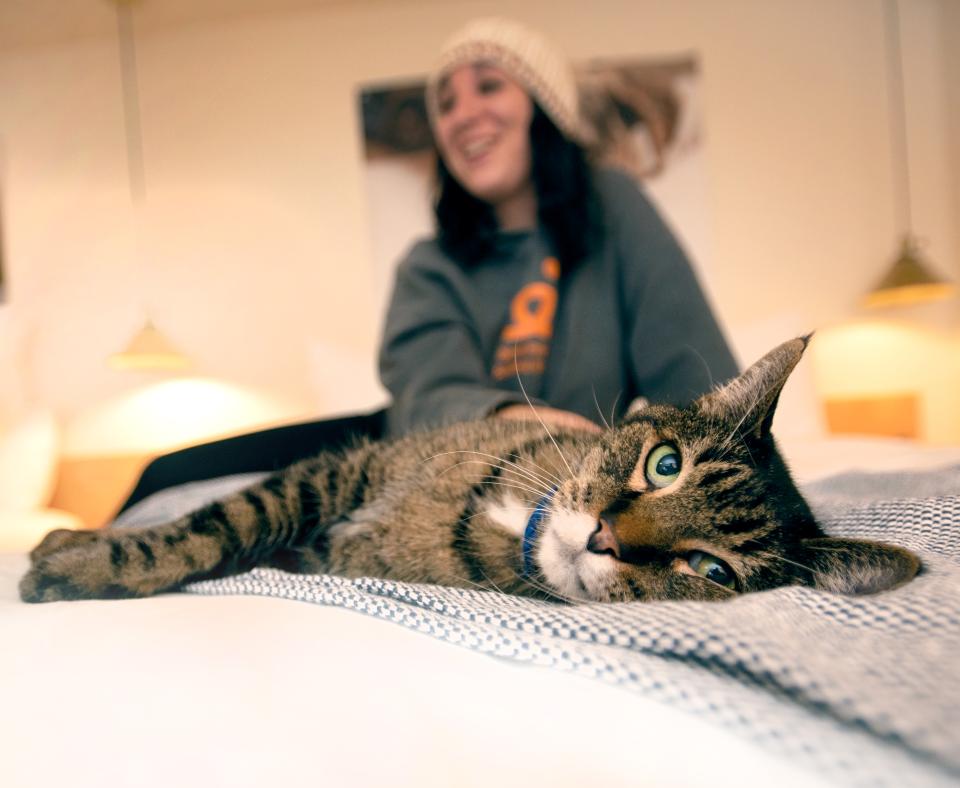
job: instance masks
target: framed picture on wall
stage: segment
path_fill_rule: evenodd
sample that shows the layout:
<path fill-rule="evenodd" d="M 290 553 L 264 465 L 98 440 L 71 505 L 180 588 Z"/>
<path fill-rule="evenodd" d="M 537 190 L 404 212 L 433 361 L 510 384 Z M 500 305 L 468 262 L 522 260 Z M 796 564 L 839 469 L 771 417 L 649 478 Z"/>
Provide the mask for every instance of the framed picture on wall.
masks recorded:
<path fill-rule="evenodd" d="M 694 54 L 651 59 L 597 60 L 577 65 L 584 111 L 598 141 L 590 152 L 594 163 L 622 168 L 637 178 L 687 250 L 702 279 L 709 283 L 705 166 L 703 156 L 702 82 L 699 62 Z M 385 309 L 395 266 L 415 239 L 433 234 L 434 146 L 424 98 L 425 79 L 396 84 L 362 86 L 359 96 L 364 142 L 366 187 L 378 297 Z"/>

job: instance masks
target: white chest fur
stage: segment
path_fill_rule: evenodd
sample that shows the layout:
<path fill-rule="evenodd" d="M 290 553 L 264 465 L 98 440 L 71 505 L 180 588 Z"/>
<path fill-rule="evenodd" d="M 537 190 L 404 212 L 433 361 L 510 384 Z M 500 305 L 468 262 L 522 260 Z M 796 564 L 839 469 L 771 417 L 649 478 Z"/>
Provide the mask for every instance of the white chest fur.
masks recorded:
<path fill-rule="evenodd" d="M 522 538 L 529 518 L 535 508 L 535 504 L 521 501 L 511 493 L 507 493 L 498 502 L 492 502 L 483 510 L 485 515 L 493 522 L 500 526 L 505 530 L 518 538 Z"/>

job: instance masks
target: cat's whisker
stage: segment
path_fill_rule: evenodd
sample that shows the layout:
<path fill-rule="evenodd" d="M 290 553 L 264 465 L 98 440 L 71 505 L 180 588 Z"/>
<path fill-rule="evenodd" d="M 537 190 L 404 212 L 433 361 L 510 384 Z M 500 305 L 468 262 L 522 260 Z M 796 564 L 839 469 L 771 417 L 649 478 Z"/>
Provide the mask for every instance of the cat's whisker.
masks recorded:
<path fill-rule="evenodd" d="M 832 552 L 838 552 L 845 553 L 847 548 L 837 546 L 819 545 L 806 544 L 805 547 L 807 549 L 811 549 Z"/>
<path fill-rule="evenodd" d="M 488 588 L 482 584 L 475 581 L 470 578 L 465 576 L 460 576 L 459 580 L 468 586 L 482 591 L 489 591 L 489 588 Z M 486 573 L 484 576 L 486 577 Z M 501 589 L 497 589 L 498 591 Z"/>
<path fill-rule="evenodd" d="M 531 487 L 520 484 L 514 484 L 498 481 L 491 481 L 486 483 L 495 486 L 499 486 L 511 489 L 520 490 L 531 493 L 541 498 L 543 497 L 543 493 Z"/>
<path fill-rule="evenodd" d="M 496 478 L 505 479 L 511 479 L 510 473 L 520 477 L 517 481 L 521 480 L 538 488 L 541 496 L 550 492 L 554 485 L 548 480 L 546 480 L 537 475 L 527 471 L 521 467 L 513 466 L 504 469 L 503 474 Z M 475 460 L 471 462 L 485 462 L 481 460 Z"/>
<path fill-rule="evenodd" d="M 758 392 L 754 397 L 752 403 L 744 412 L 740 419 L 734 427 L 730 434 L 720 445 L 720 458 L 724 457 L 731 446 L 735 439 L 740 441 L 750 458 L 752 464 L 756 467 L 757 465 L 756 461 L 749 449 L 749 447 L 739 432 L 743 424 L 759 403 L 762 393 Z"/>
<path fill-rule="evenodd" d="M 622 394 L 622 389 L 617 394 L 611 407 L 610 418 L 610 424 L 613 425 L 616 423 L 615 414 L 617 405 Z"/>
<path fill-rule="evenodd" d="M 732 442 L 739 434 L 739 430 L 748 417 L 759 402 L 761 394 L 759 391 L 758 393 L 754 395 L 753 400 L 750 406 L 744 409 L 743 414 L 734 427 L 727 439 L 723 442 L 722 446 L 725 446 Z"/>
<path fill-rule="evenodd" d="M 596 393 L 595 387 L 591 386 L 593 398 L 598 414 L 604 425 L 608 430 L 612 428 L 610 423 L 606 419 L 598 401 Z"/>
<path fill-rule="evenodd" d="M 439 477 L 461 466 L 472 464 L 478 464 L 488 466 L 490 464 L 483 460 L 463 460 L 441 471 L 437 476 Z M 534 477 L 524 475 L 520 476 L 526 483 L 536 485 L 539 489 L 539 495 L 547 494 L 550 490 L 548 486 Z M 511 472 L 519 474 L 519 469 L 511 469 Z M 501 479 L 510 477 L 500 477 Z M 491 483 L 485 481 L 482 483 Z"/>
<path fill-rule="evenodd" d="M 515 573 L 518 578 L 524 581 L 534 588 L 546 594 L 552 599 L 557 599 L 570 604 L 581 604 L 587 600 L 577 598 L 568 596 L 557 590 L 550 587 L 545 583 L 535 578 L 527 576 L 522 576 Z"/>
<path fill-rule="evenodd" d="M 550 487 L 558 487 L 563 484 L 563 480 L 558 476 L 529 458 L 526 458 L 527 463 L 541 473 L 535 475 L 539 475 Z M 508 460 L 511 464 L 515 464 L 512 460 Z"/>
<path fill-rule="evenodd" d="M 485 570 L 481 566 L 481 572 L 486 580 L 493 588 L 495 590 L 500 593 L 505 593 L 501 587 L 493 580 Z"/>
<path fill-rule="evenodd" d="M 691 351 L 701 362 L 707 374 L 709 385 L 706 390 L 710 390 L 714 388 L 716 382 L 709 364 L 704 357 L 693 345 L 687 343 L 682 346 Z"/>
<path fill-rule="evenodd" d="M 727 453 L 731 450 L 735 441 L 743 442 L 738 433 L 740 428 L 745 420 L 746 416 L 744 415 L 731 430 L 729 435 L 720 443 L 719 448 L 721 458 L 725 457 Z"/>
<path fill-rule="evenodd" d="M 770 559 L 776 560 L 799 567 L 800 568 L 814 573 L 816 571 L 811 567 L 806 565 L 769 551 L 754 551 L 758 554 Z"/>
<path fill-rule="evenodd" d="M 562 479 L 534 461 L 530 458 L 522 457 L 514 454 L 509 457 L 502 458 L 487 454 L 474 450 L 462 450 L 495 459 L 499 462 L 514 465 L 518 470 L 522 469 L 528 472 L 541 477 L 544 482 L 558 486 L 562 483 Z M 521 466 L 510 457 L 515 457 L 519 460 L 523 460 L 535 470 Z M 538 475 L 536 471 L 540 472 Z"/>
<path fill-rule="evenodd" d="M 528 401 L 528 403 L 548 437 L 555 447 L 560 458 L 567 470 L 571 478 L 576 477 L 570 465 L 562 451 L 558 443 L 543 420 L 537 412 L 535 407 Z"/>
<path fill-rule="evenodd" d="M 526 391 L 521 377 L 519 373 L 519 367 L 517 363 L 517 349 L 515 345 L 514 351 L 515 359 L 515 364 L 517 371 L 517 378 L 520 389 L 527 403 L 555 447 L 571 478 L 575 476 L 558 443 L 535 408 Z"/>
<path fill-rule="evenodd" d="M 481 483 L 485 485 L 510 487 L 518 490 L 522 490 L 534 494 L 538 499 L 549 493 L 551 488 L 539 482 L 531 480 L 525 477 L 521 477 L 522 481 L 517 479 L 510 479 L 510 477 L 492 477 L 487 473 Z M 484 460 L 463 460 L 439 473 L 438 477 L 460 466 L 470 464 L 476 464 L 489 465 Z"/>
<path fill-rule="evenodd" d="M 508 592 L 503 589 L 482 567 L 479 567 L 483 576 L 489 585 L 489 587 L 475 581 L 468 577 L 460 578 L 467 584 L 481 590 L 489 591 L 491 586 L 496 591 L 500 593 L 507 594 Z M 477 550 L 466 550 L 467 553 L 479 556 L 480 552 Z"/>
<path fill-rule="evenodd" d="M 471 454 L 493 460 L 495 464 L 500 465 L 505 464 L 513 466 L 517 472 L 524 472 L 536 478 L 537 481 L 544 483 L 546 487 L 559 486 L 563 481 L 531 460 L 526 460 L 544 475 L 542 476 L 510 459 L 475 450 L 455 450 L 434 454 L 424 459 L 423 463 L 440 457 L 456 454 Z"/>
<path fill-rule="evenodd" d="M 551 485 L 535 476 L 528 474 L 523 474 L 521 468 L 514 468 L 509 471 L 520 476 L 520 480 L 537 488 L 539 497 L 546 494 L 551 490 Z M 483 460 L 463 460 L 441 471 L 437 476 L 442 476 L 458 467 L 471 464 L 478 464 L 488 466 L 490 464 Z M 483 483 L 490 483 L 485 480 L 491 475 L 486 473 Z"/>

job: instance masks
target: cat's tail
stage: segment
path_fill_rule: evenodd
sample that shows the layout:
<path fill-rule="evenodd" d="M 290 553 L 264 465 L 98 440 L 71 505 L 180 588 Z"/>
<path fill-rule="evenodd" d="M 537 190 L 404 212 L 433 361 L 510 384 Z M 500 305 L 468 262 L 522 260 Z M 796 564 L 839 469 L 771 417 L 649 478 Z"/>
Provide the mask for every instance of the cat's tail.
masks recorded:
<path fill-rule="evenodd" d="M 286 554 L 309 553 L 319 562 L 310 569 L 322 569 L 325 526 L 361 506 L 370 492 L 371 460 L 375 457 L 374 448 L 367 443 L 345 454 L 325 453 L 272 475 L 261 483 L 206 506 L 169 524 L 144 528 L 129 527 L 96 531 L 52 531 L 31 554 L 32 567 L 20 584 L 21 598 L 28 603 L 72 599 L 141 597 L 172 590 L 192 581 L 235 574 L 263 564 L 284 565 L 280 557 Z"/>

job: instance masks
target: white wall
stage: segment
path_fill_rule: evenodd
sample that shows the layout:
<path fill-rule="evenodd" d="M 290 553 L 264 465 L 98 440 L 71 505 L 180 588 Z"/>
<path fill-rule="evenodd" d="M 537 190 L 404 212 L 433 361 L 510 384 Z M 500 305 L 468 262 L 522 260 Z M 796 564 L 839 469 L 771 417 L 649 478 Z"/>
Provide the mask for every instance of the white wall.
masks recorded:
<path fill-rule="evenodd" d="M 953 229 L 954 252 L 960 252 L 960 46 L 957 41 L 960 36 L 960 3 L 953 0 L 944 0 L 941 4 L 941 50 L 945 57 L 944 67 L 943 100 L 947 115 L 947 138 L 949 149 L 948 173 L 952 188 L 952 198 L 949 202 L 952 212 L 948 222 Z"/>
<path fill-rule="evenodd" d="M 897 242 L 891 181 L 881 0 L 646 0 L 578 2 L 527 0 L 520 2 L 368 2 L 230 19 L 142 33 L 137 41 L 147 174 L 147 207 L 138 239 L 128 203 L 116 41 L 106 37 L 0 51 L 0 135 L 9 291 L 19 319 L 36 329 L 30 375 L 32 397 L 57 409 L 67 425 L 68 450 L 97 451 L 84 425 L 114 397 L 125 396 L 148 381 L 107 371 L 103 360 L 137 329 L 144 299 L 161 328 L 194 358 L 201 373 L 263 393 L 265 405 L 251 420 L 281 420 L 376 402 L 373 361 L 380 319 L 373 295 L 355 86 L 424 73 L 446 33 L 479 13 L 507 13 L 541 28 L 576 59 L 696 51 L 702 59 L 713 259 L 707 261 L 722 317 L 731 325 L 788 313 L 808 328 L 833 324 L 850 317 L 860 295 L 882 274 Z M 941 273 L 960 279 L 957 179 L 947 175 L 949 161 L 957 174 L 956 110 L 956 84 L 946 79 L 960 45 L 952 0 L 912 0 L 902 4 L 908 61 L 915 223 Z M 957 302 L 930 313 L 942 328 L 951 326 Z"/>

